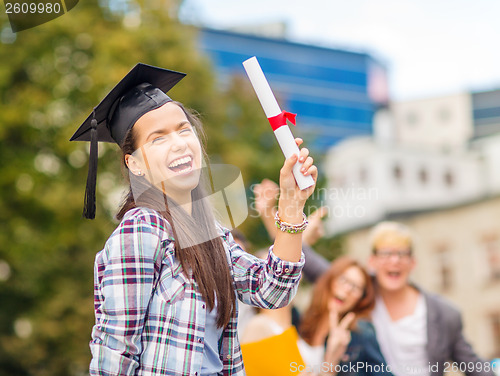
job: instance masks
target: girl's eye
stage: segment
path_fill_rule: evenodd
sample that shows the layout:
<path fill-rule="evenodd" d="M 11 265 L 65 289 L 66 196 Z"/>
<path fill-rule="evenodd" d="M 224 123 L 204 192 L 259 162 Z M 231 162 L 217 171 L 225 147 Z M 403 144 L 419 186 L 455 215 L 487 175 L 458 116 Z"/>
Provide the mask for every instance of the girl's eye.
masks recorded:
<path fill-rule="evenodd" d="M 193 130 L 190 128 L 184 128 L 180 130 L 179 133 L 180 134 L 191 132 Z"/>
<path fill-rule="evenodd" d="M 156 138 L 152 141 L 152 144 L 155 144 L 160 142 L 164 140 L 164 138 L 165 137 L 161 136 Z"/>

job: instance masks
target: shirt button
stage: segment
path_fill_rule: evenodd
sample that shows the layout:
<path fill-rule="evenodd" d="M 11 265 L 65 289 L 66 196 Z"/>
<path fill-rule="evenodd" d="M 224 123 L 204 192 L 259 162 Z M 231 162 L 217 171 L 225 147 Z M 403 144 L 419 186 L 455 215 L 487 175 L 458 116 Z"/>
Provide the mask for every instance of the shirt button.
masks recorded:
<path fill-rule="evenodd" d="M 198 338 L 198 342 L 201 343 L 203 342 L 203 339 L 202 338 Z"/>
<path fill-rule="evenodd" d="M 231 359 L 231 355 L 229 354 L 225 357 L 229 360 Z"/>
<path fill-rule="evenodd" d="M 285 268 L 284 272 L 285 270 L 285 273 L 289 273 L 290 271 L 290 269 L 289 268 Z"/>
<path fill-rule="evenodd" d="M 204 304 L 202 304 L 202 308 L 205 309 L 206 307 L 206 305 Z"/>

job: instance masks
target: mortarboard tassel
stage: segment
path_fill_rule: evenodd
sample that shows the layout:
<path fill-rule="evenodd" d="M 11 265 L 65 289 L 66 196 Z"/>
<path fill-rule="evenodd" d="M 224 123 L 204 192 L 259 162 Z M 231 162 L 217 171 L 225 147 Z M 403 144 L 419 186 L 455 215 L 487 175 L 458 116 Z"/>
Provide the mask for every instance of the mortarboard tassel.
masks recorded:
<path fill-rule="evenodd" d="M 83 216 L 88 219 L 94 219 L 96 210 L 96 188 L 97 166 L 98 157 L 97 122 L 95 118 L 95 109 L 94 109 L 91 122 L 90 149 L 89 163 L 85 194 Z"/>

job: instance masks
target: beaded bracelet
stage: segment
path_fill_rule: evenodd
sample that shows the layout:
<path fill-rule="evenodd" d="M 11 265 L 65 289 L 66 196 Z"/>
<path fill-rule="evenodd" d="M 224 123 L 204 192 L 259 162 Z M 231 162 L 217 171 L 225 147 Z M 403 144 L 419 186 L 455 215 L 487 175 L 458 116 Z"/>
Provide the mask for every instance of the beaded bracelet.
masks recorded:
<path fill-rule="evenodd" d="M 293 224 L 282 221 L 278 214 L 278 212 L 276 212 L 275 217 L 275 223 L 278 228 L 279 229 L 283 232 L 287 232 L 291 234 L 302 233 L 306 228 L 308 224 L 308 221 L 306 216 L 303 212 L 303 222 L 299 224 Z"/>

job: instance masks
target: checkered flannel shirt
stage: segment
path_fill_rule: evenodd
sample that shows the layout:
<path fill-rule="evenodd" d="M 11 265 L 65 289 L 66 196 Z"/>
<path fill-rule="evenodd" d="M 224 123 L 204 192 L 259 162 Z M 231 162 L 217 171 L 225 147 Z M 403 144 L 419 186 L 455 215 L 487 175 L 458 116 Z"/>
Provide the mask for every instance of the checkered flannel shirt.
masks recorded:
<path fill-rule="evenodd" d="M 90 374 L 107 376 L 116 375 L 200 375 L 205 335 L 206 306 L 195 281 L 183 272 L 180 263 L 174 256 L 174 246 L 171 225 L 153 209 L 137 208 L 128 212 L 96 257 L 94 283 L 96 323 L 92 329 Z M 264 308 L 277 308 L 287 305 L 295 295 L 304 261 L 303 255 L 298 263 L 287 262 L 274 255 L 271 248 L 266 262 L 243 251 L 233 239 L 229 231 L 220 227 L 220 232 L 226 252 L 236 294 L 242 302 Z M 219 342 L 220 356 L 223 362 L 223 375 L 245 375 L 237 332 L 237 306 L 233 316 L 225 328 Z"/>

